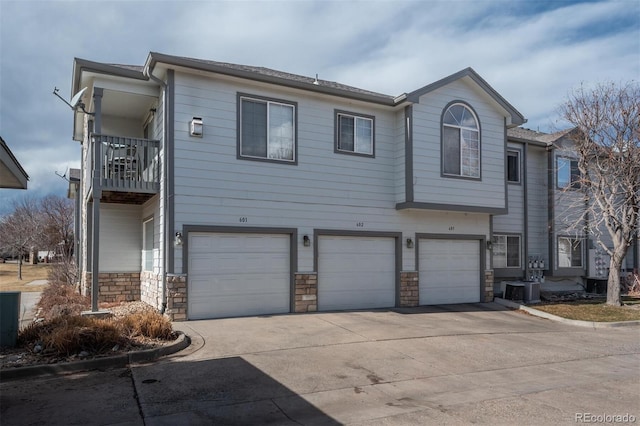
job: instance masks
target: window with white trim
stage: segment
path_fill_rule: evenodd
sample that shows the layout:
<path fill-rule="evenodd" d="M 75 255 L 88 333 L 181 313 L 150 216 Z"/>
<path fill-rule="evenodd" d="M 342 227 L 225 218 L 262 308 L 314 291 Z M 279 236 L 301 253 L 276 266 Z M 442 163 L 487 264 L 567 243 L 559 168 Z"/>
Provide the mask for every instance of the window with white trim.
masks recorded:
<path fill-rule="evenodd" d="M 142 250 L 143 265 L 142 266 L 144 271 L 153 271 L 154 261 L 155 235 L 154 234 L 154 221 L 153 217 L 143 222 L 143 252 Z"/>
<path fill-rule="evenodd" d="M 358 154 L 370 156 L 374 156 L 374 118 L 370 116 L 358 115 L 344 112 L 336 111 L 336 152 Z"/>
<path fill-rule="evenodd" d="M 520 183 L 520 151 L 507 151 L 507 181 L 510 183 Z"/>
<path fill-rule="evenodd" d="M 447 108 L 442 118 L 442 159 L 443 175 L 476 178 L 480 178 L 480 134 L 478 121 L 475 115 L 471 109 L 462 103 L 455 103 Z"/>
<path fill-rule="evenodd" d="M 296 162 L 296 142 L 295 138 L 296 114 L 296 104 L 255 97 L 239 96 L 239 157 L 243 158 L 262 159 L 289 162 Z"/>
<path fill-rule="evenodd" d="M 496 268 L 521 268 L 521 250 L 520 235 L 494 235 L 492 241 L 493 267 Z"/>
<path fill-rule="evenodd" d="M 583 240 L 581 239 L 566 237 L 558 237 L 557 252 L 558 250 L 558 268 L 565 268 L 576 267 L 580 268 L 583 267 Z"/>

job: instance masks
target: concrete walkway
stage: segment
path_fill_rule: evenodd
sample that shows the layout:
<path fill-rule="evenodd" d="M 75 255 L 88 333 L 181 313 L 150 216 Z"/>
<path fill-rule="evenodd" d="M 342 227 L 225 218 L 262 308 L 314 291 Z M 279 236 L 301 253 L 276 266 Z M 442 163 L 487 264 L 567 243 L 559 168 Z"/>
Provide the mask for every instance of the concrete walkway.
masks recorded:
<path fill-rule="evenodd" d="M 36 305 L 40 299 L 41 292 L 21 292 L 20 311 L 20 328 L 23 328 L 32 322 L 35 316 L 36 312 Z"/>
<path fill-rule="evenodd" d="M 69 424 L 173 425 L 246 424 L 322 424 L 389 425 L 418 424 L 571 425 L 591 415 L 630 416 L 640 422 L 640 328 L 634 327 L 594 330 L 548 321 L 490 303 L 381 311 L 367 311 L 255 317 L 174 323 L 175 327 L 191 335 L 193 343 L 188 349 L 155 363 L 134 365 L 130 368 L 0 383 L 0 406 L 3 425 L 65 422 Z"/>

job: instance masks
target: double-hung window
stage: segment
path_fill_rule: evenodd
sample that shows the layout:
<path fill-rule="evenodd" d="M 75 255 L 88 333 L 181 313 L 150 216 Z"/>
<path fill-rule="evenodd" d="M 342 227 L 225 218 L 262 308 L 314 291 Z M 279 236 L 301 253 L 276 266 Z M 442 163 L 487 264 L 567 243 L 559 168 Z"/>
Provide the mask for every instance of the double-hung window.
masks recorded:
<path fill-rule="evenodd" d="M 355 154 L 370 156 L 374 156 L 374 116 L 358 115 L 346 112 L 336 111 L 336 143 L 335 148 L 336 152 Z"/>
<path fill-rule="evenodd" d="M 563 157 L 556 157 L 556 167 L 557 187 L 560 189 L 565 189 L 569 188 L 574 189 L 580 189 L 580 184 L 581 174 L 578 165 L 578 161 L 574 159 Z"/>
<path fill-rule="evenodd" d="M 492 242 L 493 264 L 494 268 L 521 268 L 521 256 L 520 252 L 521 250 L 520 235 L 494 235 Z"/>
<path fill-rule="evenodd" d="M 507 181 L 510 183 L 520 183 L 520 151 L 507 151 Z"/>
<path fill-rule="evenodd" d="M 294 163 L 296 159 L 296 103 L 243 95 L 239 95 L 238 108 L 239 130 L 239 143 L 238 154 L 239 158 L 271 160 Z"/>
<path fill-rule="evenodd" d="M 479 124 L 475 114 L 470 108 L 461 103 L 454 103 L 445 110 L 442 119 L 442 173 L 446 176 L 454 176 L 472 178 L 480 178 L 480 135 Z"/>
<path fill-rule="evenodd" d="M 583 256 L 582 239 L 579 239 L 567 237 L 558 237 L 558 267 L 565 268 L 576 267 L 581 268 L 583 264 L 582 260 Z"/>

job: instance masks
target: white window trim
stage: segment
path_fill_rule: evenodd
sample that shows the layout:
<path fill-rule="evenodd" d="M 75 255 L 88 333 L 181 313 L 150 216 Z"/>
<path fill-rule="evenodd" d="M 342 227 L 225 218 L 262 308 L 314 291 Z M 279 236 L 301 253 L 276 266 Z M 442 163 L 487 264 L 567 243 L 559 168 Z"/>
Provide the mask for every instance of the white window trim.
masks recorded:
<path fill-rule="evenodd" d="M 297 103 L 248 95 L 240 94 L 238 96 L 238 158 L 245 159 L 293 164 L 297 164 Z M 242 102 L 245 100 L 267 104 L 266 124 L 267 130 L 267 157 L 249 155 L 243 154 L 242 145 Z M 269 157 L 270 129 L 270 105 L 279 105 L 291 108 L 292 112 L 292 159 L 288 159 Z"/>
<path fill-rule="evenodd" d="M 356 155 L 373 157 L 375 152 L 375 120 L 373 116 L 371 116 L 343 111 L 336 111 L 335 118 L 336 121 L 335 126 L 336 127 L 335 134 L 335 152 Z M 340 148 L 340 117 L 346 117 L 353 118 L 354 124 L 354 150 L 349 150 Z M 357 120 L 365 120 L 371 122 L 370 152 L 359 151 L 357 145 L 358 141 L 357 134 Z"/>

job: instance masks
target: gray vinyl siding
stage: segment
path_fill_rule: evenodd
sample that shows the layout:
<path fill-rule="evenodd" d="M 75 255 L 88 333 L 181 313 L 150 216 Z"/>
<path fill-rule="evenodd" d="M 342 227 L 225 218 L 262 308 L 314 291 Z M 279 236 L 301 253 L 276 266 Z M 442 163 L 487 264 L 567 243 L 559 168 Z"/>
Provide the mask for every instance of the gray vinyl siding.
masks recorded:
<path fill-rule="evenodd" d="M 508 198 L 508 213 L 504 215 L 498 215 L 494 216 L 494 227 L 493 231 L 497 234 L 501 233 L 524 234 L 524 186 L 521 184 L 507 184 Z M 520 154 L 520 160 L 522 160 L 522 152 L 523 146 L 520 144 L 509 143 L 507 148 L 517 150 Z"/>
<path fill-rule="evenodd" d="M 407 201 L 406 196 L 406 163 L 405 155 L 406 153 L 406 130 L 405 132 L 406 120 L 404 110 L 400 110 L 395 113 L 396 122 L 395 143 L 395 175 L 394 179 L 395 191 L 395 203 L 401 203 Z"/>
<path fill-rule="evenodd" d="M 545 149 L 540 147 L 529 146 L 526 169 L 527 173 L 528 211 L 528 224 L 529 256 L 536 257 L 540 257 L 545 260 L 545 265 L 549 266 L 548 239 L 548 212 L 547 153 Z"/>
<path fill-rule="evenodd" d="M 154 221 L 154 245 L 155 249 L 154 252 L 153 273 L 161 275 L 163 266 L 161 261 L 163 251 L 163 220 L 160 207 L 160 197 L 156 195 L 142 206 L 142 211 L 140 219 L 140 226 L 142 227 L 144 221 L 152 217 Z"/>
<path fill-rule="evenodd" d="M 554 276 L 570 275 L 579 276 L 583 275 L 587 266 L 588 248 L 588 241 L 585 239 L 583 243 L 583 251 L 582 268 L 560 268 L 558 265 L 558 237 L 564 236 L 569 237 L 586 237 L 583 229 L 585 222 L 581 218 L 584 213 L 585 209 L 583 194 L 581 190 L 562 190 L 557 187 L 557 157 L 573 157 L 564 149 L 554 150 L 553 163 L 554 171 L 552 184 L 554 201 L 554 231 L 553 236 Z"/>
<path fill-rule="evenodd" d="M 398 151 L 398 144 L 404 144 L 404 109 L 395 110 L 340 98 L 309 94 L 298 90 L 247 82 L 239 84 L 233 79 L 216 79 L 177 73 L 175 91 L 175 227 L 178 231 L 185 225 L 205 225 L 297 228 L 298 232 L 298 271 L 313 271 L 313 249 L 301 245 L 304 234 L 313 237 L 315 229 L 322 229 L 403 232 L 403 241 L 416 233 L 489 234 L 489 215 L 424 211 L 396 211 L 398 188 L 404 192 L 404 171 L 400 164 L 405 154 Z M 297 165 L 250 161 L 237 158 L 236 100 L 238 92 L 280 99 L 297 103 Z M 346 155 L 334 152 L 334 118 L 336 109 L 375 116 L 375 158 Z M 188 122 L 193 116 L 202 117 L 205 133 L 202 138 L 188 137 Z M 403 270 L 415 270 L 415 249 L 409 249 L 403 244 Z M 183 249 L 174 247 L 176 272 L 181 272 Z"/>
<path fill-rule="evenodd" d="M 414 202 L 461 205 L 490 208 L 505 208 L 505 161 L 504 118 L 489 101 L 462 81 L 457 81 L 422 96 L 419 103 L 413 106 L 413 150 Z M 444 108 L 451 102 L 456 100 L 463 101 L 473 108 L 478 117 L 481 133 L 481 180 L 441 177 L 441 118 Z"/>

